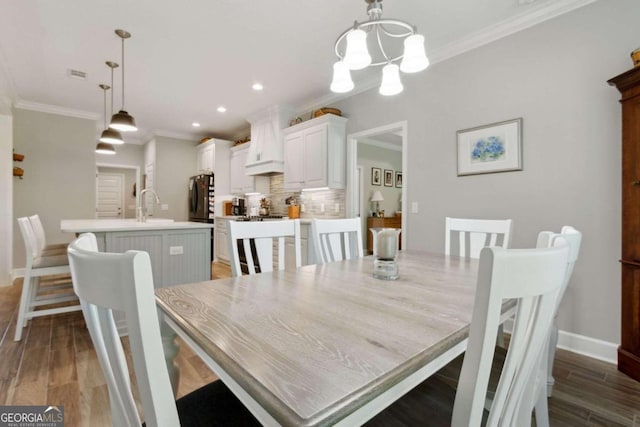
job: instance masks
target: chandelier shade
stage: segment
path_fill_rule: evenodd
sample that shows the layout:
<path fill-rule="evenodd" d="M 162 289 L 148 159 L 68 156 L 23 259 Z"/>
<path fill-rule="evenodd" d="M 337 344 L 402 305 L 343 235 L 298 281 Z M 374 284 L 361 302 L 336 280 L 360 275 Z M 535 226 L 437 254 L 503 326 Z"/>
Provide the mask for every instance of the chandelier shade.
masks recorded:
<path fill-rule="evenodd" d="M 399 70 L 405 73 L 416 73 L 427 68 L 429 63 L 425 50 L 425 41 L 424 36 L 418 34 L 416 28 L 408 23 L 394 19 L 382 19 L 382 0 L 366 0 L 369 20 L 362 22 L 356 22 L 339 36 L 335 43 L 334 48 L 338 61 L 333 68 L 334 73 L 330 88 L 333 92 L 342 93 L 350 91 L 354 87 L 346 84 L 337 84 L 346 80 L 343 66 L 336 64 L 344 63 L 347 70 L 361 70 L 371 66 L 383 66 L 382 84 L 379 90 L 381 94 L 390 95 L 402 92 L 403 88 L 400 78 Z M 399 53 L 398 40 L 402 40 L 404 49 Z"/>
<path fill-rule="evenodd" d="M 102 133 L 97 145 L 96 144 L 95 152 L 99 154 L 108 154 L 106 155 L 117 154 L 112 144 L 107 141 L 103 141 L 103 137 L 108 136 L 110 130 L 107 126 L 106 97 L 106 92 L 112 87 L 103 83 L 98 86 L 103 90 L 103 97 L 104 103 L 103 108 L 105 129 Z M 112 132 L 109 139 L 116 139 Z"/>
<path fill-rule="evenodd" d="M 124 144 L 124 140 L 122 139 L 122 135 L 115 129 L 108 128 L 103 130 L 101 135 L 98 141 L 111 144 L 118 145 Z"/>
<path fill-rule="evenodd" d="M 354 84 L 351 78 L 349 67 L 342 61 L 337 61 L 333 66 L 334 71 L 333 78 L 331 85 L 331 91 L 337 93 L 345 93 L 350 91 L 354 88 Z"/>

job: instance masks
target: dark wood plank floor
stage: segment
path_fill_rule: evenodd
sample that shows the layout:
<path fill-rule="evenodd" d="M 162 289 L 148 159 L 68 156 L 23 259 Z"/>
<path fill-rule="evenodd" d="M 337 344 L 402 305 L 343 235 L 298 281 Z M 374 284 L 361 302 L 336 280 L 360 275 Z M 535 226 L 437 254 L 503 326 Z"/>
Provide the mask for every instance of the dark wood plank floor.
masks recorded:
<path fill-rule="evenodd" d="M 14 342 L 15 320 L 21 287 L 19 283 L 13 286 L 0 288 L 0 405 L 57 404 L 65 406 L 66 426 L 110 426 L 110 417 L 107 388 L 80 312 L 37 318 L 28 323 L 22 342 Z M 621 373 L 612 365 L 559 349 L 554 369 L 556 384 L 553 396 L 549 400 L 551 426 L 617 426 L 640 427 L 640 384 Z M 177 395 L 181 396 L 217 378 L 186 345 L 182 343 L 177 361 L 182 375 Z M 230 276 L 229 267 L 214 263 L 213 278 Z"/>

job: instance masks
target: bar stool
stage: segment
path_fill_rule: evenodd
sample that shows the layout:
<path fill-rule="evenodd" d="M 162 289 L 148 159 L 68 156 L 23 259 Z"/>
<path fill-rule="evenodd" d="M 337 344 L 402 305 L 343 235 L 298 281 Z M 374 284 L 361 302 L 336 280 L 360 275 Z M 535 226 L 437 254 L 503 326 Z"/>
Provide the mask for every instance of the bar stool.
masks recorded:
<path fill-rule="evenodd" d="M 68 259 L 65 251 L 60 252 L 60 250 L 44 252 L 38 243 L 38 239 L 32 227 L 28 217 L 18 218 L 18 222 L 26 249 L 26 263 L 22 290 L 14 340 L 21 341 L 23 329 L 27 324 L 28 320 L 35 317 L 81 310 L 80 304 L 41 308 L 50 305 L 78 301 L 77 297 L 73 291 L 72 285 L 69 280 L 59 284 L 40 287 L 40 277 L 61 274 L 70 274 Z"/>

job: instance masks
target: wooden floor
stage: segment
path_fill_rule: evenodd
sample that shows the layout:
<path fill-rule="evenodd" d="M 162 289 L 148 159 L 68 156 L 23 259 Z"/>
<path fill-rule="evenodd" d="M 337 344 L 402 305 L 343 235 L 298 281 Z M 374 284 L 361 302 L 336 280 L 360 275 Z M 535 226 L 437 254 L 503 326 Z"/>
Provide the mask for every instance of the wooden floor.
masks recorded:
<path fill-rule="evenodd" d="M 14 342 L 15 321 L 21 285 L 0 288 L 0 405 L 64 405 L 66 426 L 111 426 L 107 389 L 83 319 L 80 312 L 37 318 L 29 322 L 21 342 Z M 621 426 L 640 427 L 640 384 L 618 371 L 615 366 L 559 349 L 554 370 L 556 384 L 553 397 L 549 399 L 551 426 Z M 181 396 L 215 379 L 215 376 L 185 344 L 180 343 L 180 353 L 177 360 L 181 375 L 178 395 Z M 230 277 L 230 271 L 227 266 L 214 263 L 213 278 Z"/>

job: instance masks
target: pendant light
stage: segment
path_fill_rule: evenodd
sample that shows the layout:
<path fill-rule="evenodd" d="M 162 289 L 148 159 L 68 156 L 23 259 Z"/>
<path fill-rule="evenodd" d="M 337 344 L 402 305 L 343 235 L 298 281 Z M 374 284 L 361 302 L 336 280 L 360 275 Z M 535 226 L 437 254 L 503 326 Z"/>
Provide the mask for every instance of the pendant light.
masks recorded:
<path fill-rule="evenodd" d="M 125 64 L 124 59 L 124 41 L 132 36 L 131 34 L 124 30 L 118 29 L 114 31 L 122 39 L 122 106 L 120 111 L 112 116 L 111 122 L 109 126 L 111 128 L 123 132 L 137 131 L 137 127 L 134 119 L 125 109 L 125 83 L 124 68 Z"/>
<path fill-rule="evenodd" d="M 382 80 L 379 90 L 379 94 L 386 96 L 390 96 L 398 94 L 403 91 L 403 86 L 401 82 L 399 72 L 399 68 L 397 64 L 389 63 L 383 68 L 382 73 L 383 73 Z"/>
<path fill-rule="evenodd" d="M 350 91 L 354 88 L 354 84 L 351 78 L 349 67 L 342 61 L 337 61 L 333 67 L 334 71 L 333 78 L 330 88 L 332 92 L 339 93 L 345 93 Z"/>
<path fill-rule="evenodd" d="M 124 144 L 124 140 L 121 134 L 118 130 L 108 127 L 105 120 L 105 129 L 103 131 L 99 140 L 103 142 L 111 144 L 118 145 Z M 114 79 L 114 69 L 120 65 L 111 61 L 107 61 L 106 64 L 111 70 L 111 104 L 110 115 L 113 115 Z"/>
<path fill-rule="evenodd" d="M 96 147 L 95 152 L 98 154 L 115 155 L 116 152 L 112 144 L 105 142 L 99 141 Z M 104 118 L 105 128 L 107 123 L 106 106 L 106 93 L 110 88 L 110 86 L 104 84 L 100 84 L 99 87 L 103 90 L 104 106 L 103 110 L 104 114 Z"/>

